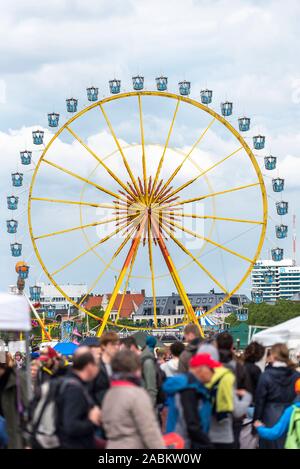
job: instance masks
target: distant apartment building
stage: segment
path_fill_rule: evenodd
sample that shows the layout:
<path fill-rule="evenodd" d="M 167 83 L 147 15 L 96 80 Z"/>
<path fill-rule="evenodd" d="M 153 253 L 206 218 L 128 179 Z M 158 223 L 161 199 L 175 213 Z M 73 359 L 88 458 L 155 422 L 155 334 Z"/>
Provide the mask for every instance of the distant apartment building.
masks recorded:
<path fill-rule="evenodd" d="M 59 320 L 63 318 L 74 314 L 78 314 L 78 310 L 70 303 L 54 285 L 41 282 L 37 282 L 37 286 L 41 287 L 41 294 L 39 302 L 41 312 L 45 312 L 46 318 L 55 318 Z M 83 296 L 87 293 L 88 289 L 87 284 L 61 284 L 60 287 L 69 297 L 72 300 L 77 304 Z"/>
<path fill-rule="evenodd" d="M 181 299 L 179 295 L 173 292 L 171 296 L 156 296 L 156 311 L 158 323 L 159 324 L 171 326 L 182 322 L 184 318 L 184 307 Z M 216 293 L 213 291 L 207 293 L 187 294 L 194 311 L 207 311 L 221 302 L 225 295 L 222 293 Z M 228 302 L 215 310 L 215 314 L 226 316 L 235 311 L 238 307 L 250 302 L 249 298 L 245 295 L 233 295 Z M 146 297 L 138 309 L 133 318 L 135 322 L 146 321 L 152 322 L 154 311 L 153 304 L 153 297 Z"/>
<path fill-rule="evenodd" d="M 251 275 L 251 279 L 252 289 L 258 289 L 263 291 L 263 300 L 267 302 L 274 302 L 279 299 L 290 299 L 299 293 L 300 293 L 300 266 L 295 265 L 291 259 L 284 259 L 278 262 L 271 260 L 259 260 L 254 266 Z M 268 272 L 272 277 L 272 282 L 268 281 Z"/>

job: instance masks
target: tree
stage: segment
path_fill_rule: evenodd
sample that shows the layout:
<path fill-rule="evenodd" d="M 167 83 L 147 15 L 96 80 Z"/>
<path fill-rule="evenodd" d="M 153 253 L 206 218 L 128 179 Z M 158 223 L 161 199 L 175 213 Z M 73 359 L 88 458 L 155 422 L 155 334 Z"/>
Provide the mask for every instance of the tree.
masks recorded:
<path fill-rule="evenodd" d="M 251 303 L 247 305 L 248 309 L 248 320 L 245 322 L 250 325 L 265 326 L 270 327 L 281 323 L 300 315 L 300 302 L 295 302 L 288 300 L 280 299 L 274 304 L 263 303 L 259 304 Z M 232 314 L 226 318 L 226 322 L 227 322 L 232 326 L 236 325 L 240 322 L 237 319 L 235 314 Z"/>
<path fill-rule="evenodd" d="M 100 318 L 102 318 L 104 314 L 104 311 L 102 306 L 95 306 L 90 309 L 90 311 L 91 313 L 96 316 Z M 88 319 L 89 326 L 89 330 L 94 329 L 98 326 L 100 326 L 101 322 L 89 316 Z"/>

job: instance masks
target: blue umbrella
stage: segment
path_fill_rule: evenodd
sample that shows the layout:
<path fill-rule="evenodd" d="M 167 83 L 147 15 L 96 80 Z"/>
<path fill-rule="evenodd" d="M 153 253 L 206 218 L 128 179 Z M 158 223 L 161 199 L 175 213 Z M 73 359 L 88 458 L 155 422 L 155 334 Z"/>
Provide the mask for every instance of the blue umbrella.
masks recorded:
<path fill-rule="evenodd" d="M 67 356 L 69 355 L 73 355 L 73 354 L 78 347 L 77 345 L 71 342 L 60 342 L 56 344 L 54 348 L 56 351 L 57 352 Z"/>

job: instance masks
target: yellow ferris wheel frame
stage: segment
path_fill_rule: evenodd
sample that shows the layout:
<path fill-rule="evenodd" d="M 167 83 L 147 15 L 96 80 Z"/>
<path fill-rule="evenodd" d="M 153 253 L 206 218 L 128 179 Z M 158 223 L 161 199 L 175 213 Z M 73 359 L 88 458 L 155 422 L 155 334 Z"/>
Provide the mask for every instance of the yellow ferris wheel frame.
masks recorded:
<path fill-rule="evenodd" d="M 85 239 L 88 246 L 92 247 L 92 251 L 101 261 L 104 265 L 106 263 L 104 259 L 92 246 L 92 242 L 84 229 L 83 230 L 83 234 Z M 209 230 L 208 237 L 210 237 L 215 227 L 216 221 L 214 216 L 216 215 L 215 202 L 214 198 L 212 198 L 212 209 L 211 226 Z M 192 259 L 185 263 L 179 267 L 177 267 L 177 271 L 180 272 L 191 265 L 195 261 Z M 117 149 L 102 158 L 102 162 L 106 161 L 120 151 Z M 131 275 L 131 279 L 137 278 L 139 279 L 148 280 L 152 277 L 144 275 Z M 197 170 L 201 173 L 205 172 L 194 160 L 190 159 L 190 161 Z M 204 174 L 204 178 L 209 190 L 212 192 L 213 188 L 209 180 L 208 176 Z M 196 257 L 198 258 L 203 252 L 208 242 L 204 242 Z M 84 225 L 82 206 L 79 206 L 80 214 L 80 224 Z M 165 273 L 154 276 L 157 279 L 161 279 L 169 276 L 169 273 Z M 139 144 L 129 144 L 123 147 L 124 151 L 130 148 L 139 146 Z M 100 164 L 99 162 L 96 166 L 88 176 L 89 180 L 92 173 L 93 174 L 99 169 Z M 186 155 L 184 151 L 173 148 L 173 150 L 183 157 Z M 84 192 L 87 185 L 84 185 L 81 192 L 80 196 L 80 200 L 83 201 Z M 112 264 L 109 268 L 119 274 L 120 269 L 115 267 L 115 269 Z"/>
<path fill-rule="evenodd" d="M 82 304 L 78 304 L 67 295 L 57 283 L 46 267 L 38 249 L 36 242 L 38 238 L 34 236 L 31 218 L 31 205 L 33 200 L 57 202 L 57 200 L 32 196 L 39 168 L 42 162 L 47 162 L 45 156 L 52 144 L 64 130 L 68 130 L 89 151 L 93 153 L 69 127 L 71 123 L 92 109 L 99 107 L 105 118 L 104 104 L 117 100 L 134 96 L 138 98 L 141 119 L 141 96 L 154 96 L 173 99 L 177 101 L 176 108 L 171 126 L 172 129 L 180 101 L 185 102 L 205 112 L 213 117 L 213 121 L 217 120 L 227 128 L 237 139 L 249 157 L 258 179 L 257 183 L 240 186 L 237 190 L 254 186 L 260 186 L 263 208 L 263 220 L 257 223 L 261 225 L 261 230 L 259 240 L 255 254 L 252 259 L 238 255 L 249 262 L 249 266 L 243 276 L 234 288 L 216 305 L 202 315 L 205 316 L 210 314 L 225 303 L 243 284 L 249 275 L 260 254 L 265 239 L 268 215 L 268 205 L 266 189 L 262 173 L 253 152 L 239 132 L 222 116 L 209 107 L 191 98 L 173 93 L 143 90 L 116 94 L 97 101 L 83 109 L 70 118 L 55 134 L 47 144 L 37 164 L 30 184 L 27 209 L 29 232 L 35 253 L 43 270 L 50 281 L 65 298 L 78 309 L 93 318 L 98 320 L 100 324 L 97 335 L 101 335 L 107 324 L 130 330 L 152 330 L 152 327 L 125 326 L 109 320 L 110 313 L 114 304 L 117 294 L 130 264 L 134 259 L 138 242 L 141 238 L 141 228 L 132 243 L 130 259 L 127 257 L 111 296 L 103 318 L 100 318 L 84 308 Z M 160 246 L 171 275 L 183 303 L 188 322 L 194 322 L 199 329 L 202 336 L 204 335 L 201 327 L 189 300 L 172 260 L 164 250 L 165 246 Z M 144 137 L 143 124 L 140 120 L 143 154 L 143 170 L 146 161 L 144 151 Z M 114 138 L 120 153 L 122 153 L 122 149 L 111 127 L 110 121 L 106 119 L 108 125 Z M 211 195 L 219 195 L 229 192 L 225 190 Z M 164 326 L 159 329 L 169 329 L 175 326 Z M 153 183 L 152 193 L 144 196 L 153 198 Z M 188 323 L 185 321 L 176 325 L 178 327 Z M 173 227 L 180 227 L 177 223 L 173 223 Z M 218 247 L 222 247 L 219 243 L 213 242 Z M 72 201 L 60 201 L 64 203 L 72 203 Z M 56 168 L 61 169 L 58 165 L 52 164 Z M 144 223 L 140 222 L 140 227 L 144 227 Z M 89 182 L 81 177 L 82 182 Z M 228 158 L 227 156 L 217 164 Z M 72 175 L 71 171 L 64 171 Z M 83 201 L 78 205 L 84 205 Z M 144 184 L 145 182 L 145 171 L 144 173 Z M 210 123 L 206 130 L 210 127 Z"/>

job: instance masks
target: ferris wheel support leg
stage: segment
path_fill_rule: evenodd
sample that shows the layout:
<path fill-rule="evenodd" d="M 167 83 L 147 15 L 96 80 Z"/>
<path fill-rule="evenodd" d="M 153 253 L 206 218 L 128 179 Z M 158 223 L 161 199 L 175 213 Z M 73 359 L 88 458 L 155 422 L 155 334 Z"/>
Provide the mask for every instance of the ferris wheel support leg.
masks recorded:
<path fill-rule="evenodd" d="M 168 268 L 168 269 L 176 287 L 184 306 L 186 312 L 191 322 L 192 322 L 197 326 L 202 337 L 204 337 L 204 333 L 202 328 L 196 316 L 192 306 L 186 293 L 183 285 L 178 274 L 171 257 L 168 251 L 160 231 L 158 227 L 156 221 L 155 223 L 154 219 L 152 224 L 154 233 L 153 234 L 157 237 L 157 241 Z"/>
<path fill-rule="evenodd" d="M 97 336 L 100 337 L 104 330 L 110 315 L 113 306 L 127 270 L 131 262 L 138 247 L 144 230 L 146 219 L 144 218 L 141 222 L 139 229 L 135 237 L 132 242 L 132 244 L 125 260 L 119 276 L 116 283 L 108 304 L 103 317 L 101 325 L 97 332 Z"/>
<path fill-rule="evenodd" d="M 42 335 L 45 335 L 50 342 L 52 339 L 50 335 L 46 329 L 44 323 L 41 319 L 35 308 L 30 300 L 27 296 L 28 295 L 24 294 L 34 315 L 42 330 Z"/>
<path fill-rule="evenodd" d="M 131 260 L 130 268 L 129 271 L 125 284 L 122 297 L 121 300 L 118 310 L 117 315 L 115 320 L 115 324 L 117 325 L 120 315 L 121 310 L 123 305 L 126 292 L 128 289 L 129 280 L 130 280 L 133 268 L 134 263 L 137 255 L 139 245 L 138 245 Z"/>

